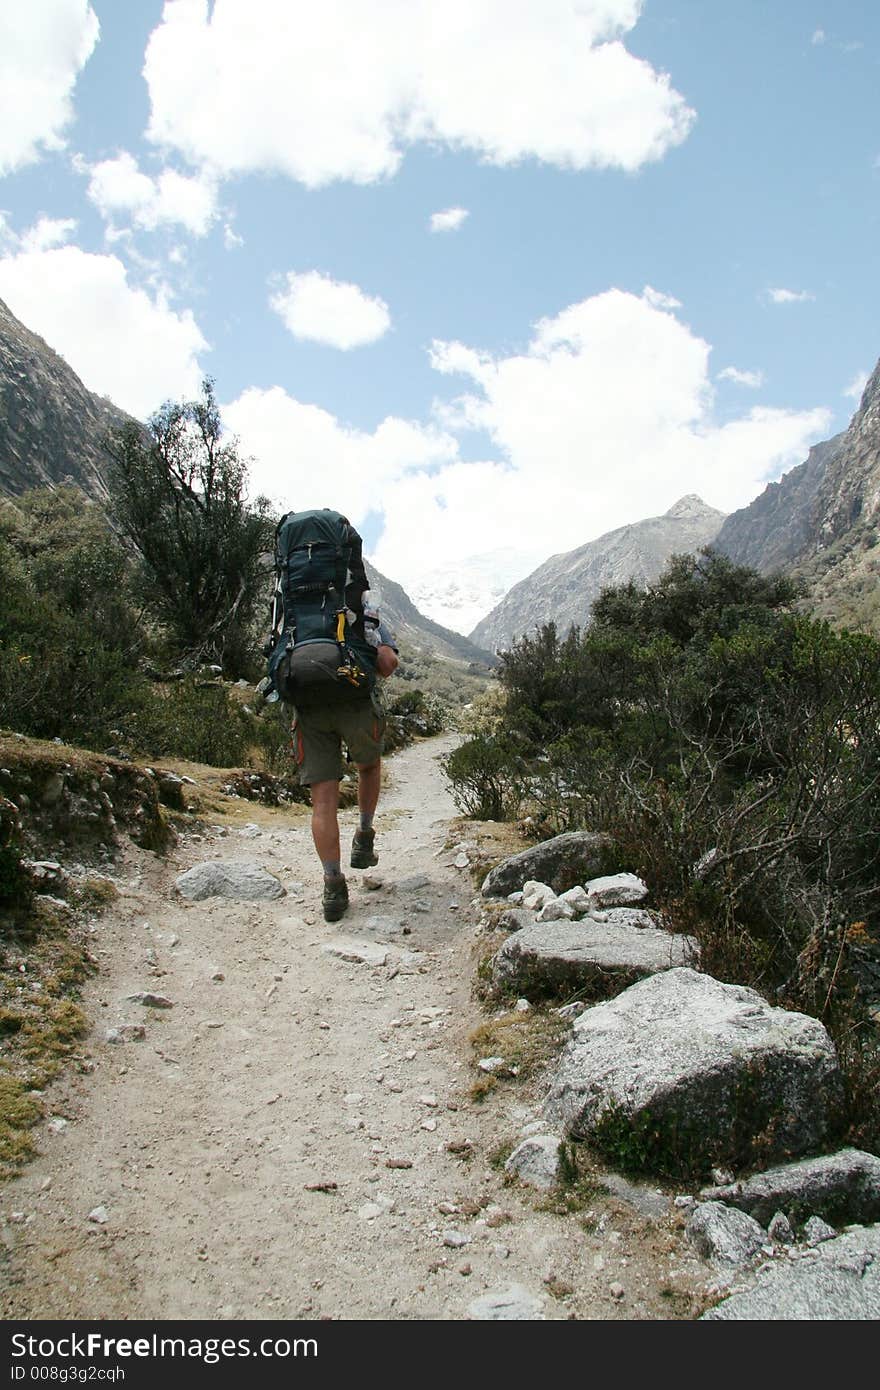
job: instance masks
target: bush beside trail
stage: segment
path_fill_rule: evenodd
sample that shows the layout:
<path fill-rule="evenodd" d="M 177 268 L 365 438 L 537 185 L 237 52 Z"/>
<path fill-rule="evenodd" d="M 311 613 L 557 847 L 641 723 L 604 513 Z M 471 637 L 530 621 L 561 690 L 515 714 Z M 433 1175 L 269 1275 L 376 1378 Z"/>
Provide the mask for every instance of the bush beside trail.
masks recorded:
<path fill-rule="evenodd" d="M 515 818 L 527 810 L 552 833 L 578 828 L 608 832 L 681 927 L 699 937 L 704 969 L 727 980 L 754 985 L 776 1002 L 816 1015 L 830 1027 L 849 1063 L 854 1115 L 859 1112 L 860 1142 L 880 1142 L 876 1092 L 880 1063 L 873 1012 L 880 1001 L 880 883 L 876 870 L 876 846 L 880 841 L 880 645 L 872 637 L 833 629 L 796 611 L 799 594 L 785 578 L 765 578 L 707 550 L 697 557 L 676 557 L 658 581 L 644 591 L 631 583 L 604 591 L 594 607 L 590 627 L 560 637 L 552 623 L 516 643 L 502 658 L 503 717 L 492 717 L 446 761 L 458 808 L 470 815 Z"/>

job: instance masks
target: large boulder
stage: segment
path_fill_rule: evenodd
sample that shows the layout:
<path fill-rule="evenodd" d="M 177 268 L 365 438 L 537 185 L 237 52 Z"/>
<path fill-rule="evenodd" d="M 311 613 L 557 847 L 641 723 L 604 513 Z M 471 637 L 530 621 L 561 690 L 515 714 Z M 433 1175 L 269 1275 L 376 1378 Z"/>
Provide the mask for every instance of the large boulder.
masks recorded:
<path fill-rule="evenodd" d="M 824 1027 L 814 1018 L 772 1007 L 752 989 L 716 981 L 687 967 L 662 972 L 633 986 L 613 1000 L 588 1009 L 576 1021 L 545 1105 L 550 1118 L 562 1121 L 570 1135 L 587 1139 L 621 1165 L 674 1174 L 706 1171 L 713 1163 L 753 1167 L 758 1159 L 777 1161 L 823 1148 L 839 1121 L 844 1090 L 834 1047 Z"/>
<path fill-rule="evenodd" d="M 497 989 L 515 989 L 525 997 L 541 996 L 567 990 L 585 991 L 594 997 L 606 997 L 651 974 L 693 962 L 698 950 L 697 943 L 691 938 L 652 928 L 630 928 L 596 922 L 587 917 L 576 923 L 561 921 L 539 922 L 508 937 L 492 961 L 492 981 Z"/>
<path fill-rule="evenodd" d="M 489 872 L 482 885 L 482 896 L 505 896 L 512 892 L 520 891 L 530 879 L 549 885 L 558 894 L 599 873 L 604 865 L 604 860 L 613 842 L 605 834 L 583 831 L 576 831 L 559 835 L 525 850 L 505 860 Z"/>
<path fill-rule="evenodd" d="M 798 1223 L 811 1216 L 819 1216 L 839 1225 L 880 1221 L 880 1158 L 864 1151 L 848 1148 L 833 1154 L 804 1159 L 755 1174 L 746 1180 L 712 1190 L 712 1197 L 746 1212 L 765 1225 L 781 1210 Z"/>
<path fill-rule="evenodd" d="M 267 901 L 284 896 L 286 891 L 276 876 L 261 866 L 252 862 L 218 861 L 208 861 L 196 865 L 179 875 L 175 881 L 178 893 L 184 898 L 191 901 L 199 901 L 212 897 L 249 901 Z"/>
<path fill-rule="evenodd" d="M 735 1293 L 704 1314 L 701 1320 L 876 1320 L 880 1315 L 880 1225 L 853 1228 L 834 1239 L 826 1241 L 814 1251 L 796 1261 L 773 1262 L 759 1270 L 753 1286 L 746 1291 Z"/>

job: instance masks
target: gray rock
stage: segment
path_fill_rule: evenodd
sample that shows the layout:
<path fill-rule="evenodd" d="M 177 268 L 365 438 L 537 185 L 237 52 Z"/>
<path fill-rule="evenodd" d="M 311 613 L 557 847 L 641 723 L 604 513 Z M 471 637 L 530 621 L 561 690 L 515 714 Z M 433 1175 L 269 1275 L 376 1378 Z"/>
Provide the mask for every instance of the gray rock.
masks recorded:
<path fill-rule="evenodd" d="M 258 864 L 250 861 L 211 861 L 198 864 L 176 877 L 176 887 L 181 896 L 190 901 L 199 901 L 212 897 L 249 901 L 266 901 L 284 896 L 286 891 L 277 877 Z"/>
<path fill-rule="evenodd" d="M 642 901 L 648 894 L 648 888 L 641 879 L 629 872 L 595 878 L 585 883 L 584 887 L 589 899 L 589 907 L 608 908 L 633 905 Z"/>
<path fill-rule="evenodd" d="M 792 1245 L 795 1241 L 795 1233 L 788 1218 L 784 1212 L 777 1212 L 773 1217 L 767 1228 L 769 1236 L 775 1244 L 785 1246 Z"/>
<path fill-rule="evenodd" d="M 798 1222 L 809 1214 L 824 1217 L 841 1225 L 855 1223 L 867 1224 L 880 1220 L 880 1158 L 860 1150 L 848 1148 L 833 1154 L 804 1159 L 760 1172 L 727 1188 L 714 1191 L 712 1195 L 751 1214 L 765 1225 L 776 1211 L 782 1210 Z"/>
<path fill-rule="evenodd" d="M 109 1219 L 109 1214 L 105 1205 L 98 1205 L 89 1212 L 87 1220 L 97 1224 L 106 1224 Z"/>
<path fill-rule="evenodd" d="M 456 1229 L 448 1229 L 442 1233 L 442 1240 L 445 1247 L 458 1249 L 462 1248 L 471 1243 L 471 1237 Z"/>
<path fill-rule="evenodd" d="M 527 909 L 515 907 L 507 910 L 499 916 L 497 923 L 498 928 L 512 933 L 534 925 L 535 918 L 532 912 Z"/>
<path fill-rule="evenodd" d="M 717 1306 L 703 1314 L 702 1320 L 876 1320 L 880 1315 L 880 1225 L 853 1228 L 826 1243 L 801 1260 L 770 1263 L 758 1272 L 754 1285 L 746 1291 L 733 1294 Z"/>
<path fill-rule="evenodd" d="M 757 1152 L 782 1157 L 820 1148 L 839 1118 L 844 1093 L 834 1046 L 821 1023 L 804 1015 L 771 1007 L 754 991 L 682 968 L 662 972 L 631 987 L 615 999 L 588 1009 L 577 1019 L 553 1081 L 544 1112 L 573 1134 L 615 1154 L 625 1150 L 629 1130 L 638 1129 L 641 1155 L 647 1163 L 674 1172 L 721 1162 L 746 1164 Z"/>
<path fill-rule="evenodd" d="M 521 888 L 530 879 L 548 883 L 558 893 L 582 882 L 601 868 L 603 854 L 613 842 L 604 834 L 582 831 L 573 831 L 553 838 L 520 852 L 504 861 L 488 873 L 482 885 L 482 896 L 504 896 Z"/>
<path fill-rule="evenodd" d="M 516 1147 L 505 1162 L 505 1171 L 515 1175 L 524 1183 L 543 1190 L 548 1190 L 557 1182 L 559 1174 L 559 1136 L 555 1134 L 530 1135 Z"/>
<path fill-rule="evenodd" d="M 556 899 L 556 894 L 551 886 L 538 880 L 529 880 L 523 885 L 522 896 L 522 905 L 534 911 L 543 907 L 546 902 Z"/>
<path fill-rule="evenodd" d="M 536 920 L 541 923 L 574 919 L 575 914 L 574 909 L 570 903 L 564 901 L 560 898 L 553 898 L 546 901 L 538 912 Z"/>
<path fill-rule="evenodd" d="M 646 1217 L 653 1220 L 665 1217 L 668 1211 L 669 1201 L 667 1194 L 660 1189 L 647 1184 L 634 1182 L 618 1173 L 608 1171 L 603 1173 L 601 1181 L 603 1186 L 616 1197 Z M 689 1199 L 692 1207 L 694 1199 Z"/>
<path fill-rule="evenodd" d="M 634 929 L 651 928 L 662 930 L 664 926 L 662 919 L 659 914 L 646 909 L 635 907 L 615 907 L 607 909 L 592 909 L 592 914 L 610 926 Z"/>
<path fill-rule="evenodd" d="M 647 975 L 682 965 L 691 959 L 696 945 L 692 939 L 657 930 L 609 928 L 588 918 L 577 923 L 561 922 L 539 923 L 511 935 L 501 946 L 492 963 L 492 980 L 497 987 L 514 987 L 523 994 L 544 994 L 562 989 L 587 987 L 604 995 L 618 991 Z"/>
<path fill-rule="evenodd" d="M 108 1028 L 105 1033 L 105 1040 L 108 1044 L 119 1045 L 129 1041 L 135 1041 L 144 1039 L 147 1031 L 143 1025 L 120 1025 L 122 1026 Z"/>
<path fill-rule="evenodd" d="M 589 896 L 583 886 L 577 885 L 559 895 L 560 901 L 568 903 L 571 907 L 575 917 L 582 917 L 588 913 L 590 906 Z"/>
<path fill-rule="evenodd" d="M 737 1268 L 748 1265 L 761 1250 L 767 1239 L 765 1231 L 753 1218 L 737 1208 L 729 1207 L 718 1201 L 709 1201 L 696 1206 L 686 1226 L 686 1237 L 703 1258 Z"/>
<path fill-rule="evenodd" d="M 804 1238 L 808 1246 L 813 1248 L 827 1241 L 836 1237 L 837 1233 L 834 1228 L 817 1216 L 813 1216 L 806 1221 L 803 1232 Z"/>
<path fill-rule="evenodd" d="M 367 964 L 372 967 L 380 967 L 386 964 L 389 949 L 375 942 L 339 938 L 334 941 L 323 945 L 321 949 L 325 953 L 339 958 L 347 962 Z"/>
<path fill-rule="evenodd" d="M 161 1009 L 169 1009 L 174 1007 L 173 1002 L 166 996 L 152 992 L 146 991 L 140 991 L 126 997 L 128 1001 L 139 1003 L 146 1007 Z"/>
<path fill-rule="evenodd" d="M 543 1300 L 529 1292 L 523 1285 L 512 1283 L 504 1289 L 492 1291 L 472 1301 L 468 1306 L 468 1317 L 473 1320 L 543 1320 Z"/>
<path fill-rule="evenodd" d="M 430 886 L 430 879 L 428 875 L 424 873 L 417 873 L 401 879 L 396 885 L 399 891 L 406 892 L 415 892 Z"/>

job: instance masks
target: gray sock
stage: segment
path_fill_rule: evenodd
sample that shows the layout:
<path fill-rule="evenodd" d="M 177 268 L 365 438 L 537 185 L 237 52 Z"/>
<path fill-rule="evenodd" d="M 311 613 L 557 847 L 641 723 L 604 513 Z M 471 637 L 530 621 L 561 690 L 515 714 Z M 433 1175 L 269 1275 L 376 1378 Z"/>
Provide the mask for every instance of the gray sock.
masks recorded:
<path fill-rule="evenodd" d="M 332 860 L 330 861 L 322 861 L 325 878 L 338 878 L 341 874 L 341 860 Z"/>
<path fill-rule="evenodd" d="M 365 832 L 371 831 L 373 828 L 373 813 L 369 814 L 362 812 L 360 812 L 359 827 L 360 831 Z"/>

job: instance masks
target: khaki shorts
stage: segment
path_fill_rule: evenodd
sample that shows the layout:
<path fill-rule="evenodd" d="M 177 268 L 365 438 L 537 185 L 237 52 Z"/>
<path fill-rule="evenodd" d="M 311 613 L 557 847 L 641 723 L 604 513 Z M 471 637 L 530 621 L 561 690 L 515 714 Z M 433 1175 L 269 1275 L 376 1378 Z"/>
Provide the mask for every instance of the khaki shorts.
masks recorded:
<path fill-rule="evenodd" d="M 382 756 L 386 718 L 377 694 L 351 702 L 294 709 L 291 727 L 292 747 L 301 785 L 340 779 L 344 773 L 342 745 L 346 746 L 350 761 L 359 766 L 372 766 Z"/>

